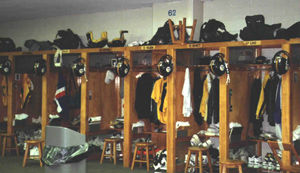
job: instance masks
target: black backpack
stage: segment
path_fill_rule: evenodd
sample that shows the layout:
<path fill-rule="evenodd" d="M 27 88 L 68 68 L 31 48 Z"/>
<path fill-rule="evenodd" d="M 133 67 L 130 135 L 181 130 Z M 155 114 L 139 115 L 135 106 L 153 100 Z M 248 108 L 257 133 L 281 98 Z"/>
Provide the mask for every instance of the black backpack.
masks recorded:
<path fill-rule="evenodd" d="M 66 29 L 68 30 L 59 30 L 56 36 L 56 38 L 53 43 L 55 45 L 61 49 L 70 49 L 85 48 L 85 47 L 82 42 L 82 41 L 78 35 L 73 33 L 74 32 L 70 29 Z M 57 38 L 58 37 L 60 38 Z"/>
<path fill-rule="evenodd" d="M 7 52 L 16 51 L 20 51 L 20 48 L 17 49 L 14 42 L 11 38 L 0 38 L 0 52 Z"/>
<path fill-rule="evenodd" d="M 25 47 L 28 48 L 29 51 L 33 51 L 46 50 L 50 50 L 55 49 L 51 46 L 54 44 L 49 41 L 37 41 L 33 39 L 29 39 L 31 40 L 26 40 L 24 44 Z"/>
<path fill-rule="evenodd" d="M 148 44 L 151 45 L 168 44 L 172 42 L 171 39 L 170 31 L 169 26 L 169 25 L 168 21 L 166 21 L 163 27 L 159 27 L 156 33 L 155 34 L 149 42 Z"/>
<path fill-rule="evenodd" d="M 281 27 L 281 24 L 275 24 L 271 25 L 265 24 L 265 20 L 263 15 L 254 15 L 252 16 L 247 16 L 245 17 L 246 25 L 248 25 L 241 30 L 240 31 L 240 38 L 243 40 L 259 40 L 274 39 L 275 37 L 274 32 Z"/>
<path fill-rule="evenodd" d="M 226 29 L 224 23 L 214 19 L 210 19 L 209 21 L 202 24 L 200 32 L 200 42 L 214 42 L 229 41 L 236 40 L 237 38 L 237 34 L 231 35 Z"/>

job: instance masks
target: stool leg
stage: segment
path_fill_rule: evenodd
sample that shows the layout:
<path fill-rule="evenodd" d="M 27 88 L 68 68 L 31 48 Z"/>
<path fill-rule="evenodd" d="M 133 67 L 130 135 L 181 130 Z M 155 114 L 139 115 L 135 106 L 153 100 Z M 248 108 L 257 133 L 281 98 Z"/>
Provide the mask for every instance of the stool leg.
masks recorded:
<path fill-rule="evenodd" d="M 149 173 L 149 147 L 146 147 L 146 158 L 147 170 Z"/>
<path fill-rule="evenodd" d="M 121 150 L 122 156 L 122 158 L 124 153 L 123 150 L 123 142 L 120 142 Z"/>
<path fill-rule="evenodd" d="M 185 167 L 185 173 L 189 172 L 188 171 L 189 164 L 190 160 L 191 152 L 192 151 L 188 150 L 188 155 Z"/>
<path fill-rule="evenodd" d="M 116 158 L 117 154 L 116 149 L 116 142 L 113 142 L 113 155 L 114 159 L 113 157 L 114 161 L 114 165 L 116 165 L 117 156 Z"/>
<path fill-rule="evenodd" d="M 23 165 L 21 166 L 25 167 L 26 166 L 26 162 L 28 157 L 29 145 L 30 144 L 26 144 L 26 148 L 23 161 Z"/>
<path fill-rule="evenodd" d="M 213 173 L 211 161 L 211 159 L 208 149 L 207 151 L 207 156 L 208 162 L 210 173 Z"/>
<path fill-rule="evenodd" d="M 226 171 L 227 169 L 225 165 L 222 165 L 222 173 L 226 173 Z"/>
<path fill-rule="evenodd" d="M 202 152 L 201 151 L 197 154 L 199 155 L 198 159 L 199 165 L 199 173 L 203 173 L 202 160 Z"/>
<path fill-rule="evenodd" d="M 243 165 L 239 165 L 238 167 L 239 171 L 239 173 L 243 173 L 242 166 Z"/>
<path fill-rule="evenodd" d="M 43 167 L 42 158 L 42 145 L 41 147 L 42 143 L 39 143 L 38 146 L 39 151 L 39 155 L 40 167 Z"/>
<path fill-rule="evenodd" d="M 17 142 L 17 138 L 18 137 L 14 136 L 15 145 L 16 149 L 15 147 L 17 155 L 18 157 L 19 155 L 19 151 Z"/>
<path fill-rule="evenodd" d="M 3 158 L 5 155 L 6 145 L 6 141 L 7 139 L 8 138 L 4 137 L 3 142 L 2 156 Z"/>
<path fill-rule="evenodd" d="M 106 149 L 107 144 L 108 143 L 104 142 L 104 146 L 102 152 L 100 162 L 100 164 L 102 164 L 104 157 Z"/>
<path fill-rule="evenodd" d="M 110 142 L 109 144 L 110 146 L 110 162 L 112 160 L 113 156 L 113 143 Z"/>
<path fill-rule="evenodd" d="M 143 156 L 144 148 L 143 147 L 139 147 L 140 149 L 140 160 L 143 160 Z M 139 165 L 140 168 L 142 166 L 142 162 L 140 162 Z"/>
<path fill-rule="evenodd" d="M 131 170 L 133 170 L 136 158 L 137 152 L 137 148 L 139 147 L 135 147 L 135 149 L 132 163 L 131 168 Z"/>

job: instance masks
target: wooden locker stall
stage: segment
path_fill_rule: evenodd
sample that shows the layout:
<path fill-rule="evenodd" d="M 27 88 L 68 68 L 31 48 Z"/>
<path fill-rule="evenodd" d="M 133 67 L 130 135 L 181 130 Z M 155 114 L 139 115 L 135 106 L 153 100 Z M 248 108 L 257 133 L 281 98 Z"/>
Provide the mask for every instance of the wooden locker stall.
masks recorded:
<path fill-rule="evenodd" d="M 6 76 L 2 74 L 0 76 L 1 85 L 0 98 L 1 96 L 0 107 L 0 132 L 1 132 L 5 133 L 7 130 L 7 122 L 8 104 L 8 82 L 9 76 Z M 3 55 L 0 55 L 0 61 L 7 59 L 8 59 L 8 56 Z"/>
<path fill-rule="evenodd" d="M 161 56 L 167 54 L 167 50 L 166 50 L 168 46 L 143 46 L 139 47 L 128 47 L 125 51 L 124 56 L 129 59 L 131 68 L 129 73 L 124 79 L 124 108 L 125 112 L 124 119 L 124 159 L 123 163 L 124 167 L 129 167 L 131 163 L 132 157 L 132 141 L 136 138 L 140 137 L 144 137 L 150 135 L 152 136 L 152 141 L 157 144 L 164 146 L 166 143 L 166 134 L 162 133 L 154 133 L 153 131 L 156 125 L 152 123 L 147 119 L 139 119 L 134 107 L 135 101 L 135 95 L 137 82 L 139 76 L 145 73 L 157 73 L 156 65 Z M 139 120 L 143 120 L 145 123 L 144 132 L 142 133 L 133 134 L 132 129 L 132 123 L 138 122 Z"/>
<path fill-rule="evenodd" d="M 110 127 L 110 121 L 112 121 L 116 118 L 121 116 L 121 97 L 120 92 L 121 88 L 121 78 L 115 75 L 115 78 L 109 83 L 105 83 L 105 79 L 107 71 L 109 70 L 112 72 L 114 71 L 111 66 L 111 62 L 113 58 L 123 56 L 124 50 L 123 48 L 113 48 L 109 49 L 102 49 L 98 52 L 94 52 L 88 53 L 88 65 L 89 73 L 88 71 L 87 94 L 87 104 L 87 118 L 95 116 L 102 116 L 101 123 L 98 131 L 89 132 L 87 128 L 87 134 L 91 135 L 99 133 L 108 133 L 113 131 Z"/>

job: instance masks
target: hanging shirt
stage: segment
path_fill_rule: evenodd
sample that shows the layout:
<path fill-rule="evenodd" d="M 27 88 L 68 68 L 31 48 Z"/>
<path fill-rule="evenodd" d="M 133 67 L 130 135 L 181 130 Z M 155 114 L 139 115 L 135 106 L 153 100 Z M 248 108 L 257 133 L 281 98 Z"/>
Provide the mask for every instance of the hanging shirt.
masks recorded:
<path fill-rule="evenodd" d="M 24 74 L 23 82 L 21 90 L 21 109 L 24 109 L 25 107 L 28 103 L 31 97 L 31 92 L 34 88 L 33 84 L 31 80 L 28 76 L 27 74 Z"/>
<path fill-rule="evenodd" d="M 193 110 L 192 108 L 191 99 L 191 92 L 190 79 L 190 75 L 189 70 L 190 69 L 186 68 L 185 73 L 185 78 L 183 87 L 182 91 L 183 99 L 183 105 L 182 112 L 185 118 L 186 117 L 190 117 L 191 114 Z"/>
<path fill-rule="evenodd" d="M 167 99 L 168 101 L 167 90 L 167 80 L 161 79 L 160 79 L 155 82 L 151 95 L 151 97 L 157 104 L 157 113 L 158 119 L 161 123 L 166 124 L 167 122 L 167 108 L 168 104 Z"/>
<path fill-rule="evenodd" d="M 209 94 L 211 87 L 211 76 L 209 75 L 208 74 L 203 84 L 203 95 L 200 103 L 200 107 L 199 111 L 202 116 L 204 119 L 204 121 L 207 121 L 207 116 L 208 106 L 207 102 L 208 103 Z"/>
<path fill-rule="evenodd" d="M 276 95 L 275 105 L 274 116 L 273 114 L 274 118 L 276 124 L 281 124 L 281 81 L 280 79 L 277 86 Z"/>
<path fill-rule="evenodd" d="M 256 111 L 256 119 L 260 119 L 264 113 L 266 109 L 265 93 L 265 89 L 267 82 L 270 78 L 270 75 L 268 74 L 267 73 L 264 77 L 264 78 L 261 89 L 258 103 Z"/>
<path fill-rule="evenodd" d="M 2 93 L 1 96 L 2 98 L 3 106 L 7 106 L 8 102 L 8 91 L 7 80 L 7 76 L 4 77 L 3 75 L 1 86 L 2 90 L 1 88 Z"/>

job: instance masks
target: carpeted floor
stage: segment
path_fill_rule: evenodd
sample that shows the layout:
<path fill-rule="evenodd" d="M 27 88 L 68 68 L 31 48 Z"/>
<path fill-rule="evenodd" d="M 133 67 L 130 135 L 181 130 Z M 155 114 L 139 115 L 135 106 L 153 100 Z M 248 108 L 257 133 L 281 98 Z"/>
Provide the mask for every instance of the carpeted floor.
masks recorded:
<path fill-rule="evenodd" d="M 36 160 L 28 160 L 25 168 L 22 167 L 23 156 L 9 156 L 1 157 L 0 155 L 0 173 L 42 173 L 46 172 L 45 167 L 41 168 L 38 161 Z M 137 165 L 133 171 L 132 171 L 128 168 L 124 168 L 121 161 L 118 161 L 116 166 L 111 162 L 108 160 L 104 160 L 103 164 L 101 165 L 99 164 L 99 160 L 94 160 L 92 161 L 87 161 L 87 169 L 86 173 L 145 173 L 147 172 L 146 167 L 141 167 L 140 169 Z M 154 172 L 153 170 L 149 172 Z"/>

